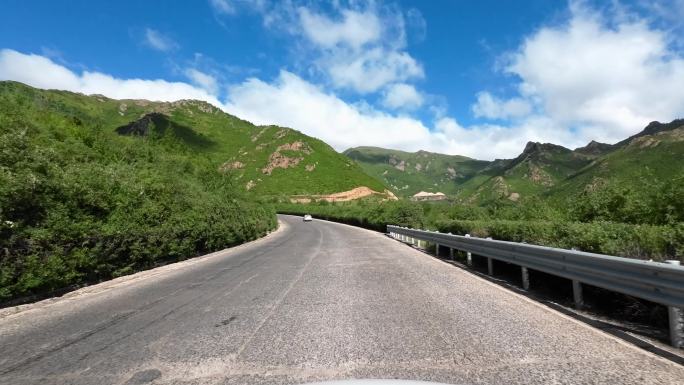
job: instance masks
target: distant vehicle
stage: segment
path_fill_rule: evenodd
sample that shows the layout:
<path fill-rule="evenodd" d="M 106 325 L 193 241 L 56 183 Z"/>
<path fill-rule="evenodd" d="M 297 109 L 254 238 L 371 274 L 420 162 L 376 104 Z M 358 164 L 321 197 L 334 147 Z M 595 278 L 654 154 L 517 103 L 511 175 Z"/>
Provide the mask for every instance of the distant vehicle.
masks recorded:
<path fill-rule="evenodd" d="M 312 221 L 312 216 L 308 214 L 306 215 L 304 215 L 303 220 L 304 222 L 311 221 Z"/>

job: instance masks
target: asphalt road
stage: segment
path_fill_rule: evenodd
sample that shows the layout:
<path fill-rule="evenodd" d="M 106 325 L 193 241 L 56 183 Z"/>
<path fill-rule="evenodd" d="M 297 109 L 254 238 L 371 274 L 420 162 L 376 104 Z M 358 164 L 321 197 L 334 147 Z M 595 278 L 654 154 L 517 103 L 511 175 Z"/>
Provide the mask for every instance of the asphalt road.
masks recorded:
<path fill-rule="evenodd" d="M 290 384 L 333 379 L 358 378 L 396 378 L 460 384 L 684 384 L 684 368 L 627 344 L 558 313 L 390 239 L 381 234 L 329 222 L 302 223 L 300 218 L 283 216 L 281 230 L 263 239 L 237 248 L 90 287 L 58 299 L 0 312 L 0 384 L 240 384 L 273 383 Z"/>

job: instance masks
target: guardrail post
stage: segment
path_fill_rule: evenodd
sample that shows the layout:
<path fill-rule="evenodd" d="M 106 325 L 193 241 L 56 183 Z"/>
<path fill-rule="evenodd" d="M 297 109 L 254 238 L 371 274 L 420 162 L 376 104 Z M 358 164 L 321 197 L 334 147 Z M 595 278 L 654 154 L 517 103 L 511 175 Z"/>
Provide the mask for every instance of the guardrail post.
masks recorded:
<path fill-rule="evenodd" d="M 467 260 L 466 258 L 467 264 L 468 266 L 472 266 L 472 256 L 471 252 L 467 252 Z M 465 234 L 465 237 L 469 238 L 471 237 L 470 234 Z"/>
<path fill-rule="evenodd" d="M 684 313 L 683 309 L 675 307 L 669 306 L 668 309 L 669 321 L 670 335 L 671 345 L 676 348 L 684 348 Z"/>
<path fill-rule="evenodd" d="M 669 330 L 671 345 L 676 348 L 684 348 L 684 309 L 672 306 L 668 306 Z M 680 265 L 680 261 L 676 260 L 667 260 L 666 263 L 674 265 Z"/>
<path fill-rule="evenodd" d="M 614 257 L 615 266 L 634 276 L 634 282 L 625 282 L 626 287 L 612 285 L 610 280 L 592 282 L 591 284 L 618 292 L 627 293 L 667 306 L 668 310 L 669 333 L 671 345 L 676 348 L 684 348 L 684 307 L 678 302 L 668 301 L 669 289 L 674 290 L 679 295 L 684 287 L 684 270 L 680 267 L 666 267 L 659 263 L 645 262 L 653 272 L 641 272 L 641 265 L 637 266 L 627 259 Z M 479 238 L 475 243 L 471 238 L 470 234 L 465 234 L 465 239 L 460 239 L 462 245 L 455 248 L 434 242 L 438 256 L 442 247 L 449 247 L 449 257 L 454 261 L 455 251 L 466 252 L 466 262 L 468 266 L 473 266 L 472 253 L 468 251 L 470 243 L 483 244 L 502 253 L 494 254 L 497 260 L 517 264 L 521 268 L 522 288 L 529 291 L 530 285 L 529 269 L 521 265 L 536 266 L 530 262 L 526 263 L 526 251 L 530 246 L 522 242 L 512 250 L 507 246 L 499 245 L 498 242 L 491 242 Z M 568 250 L 549 248 L 541 254 L 552 256 L 562 256 L 564 261 L 568 254 L 578 258 L 579 268 L 563 262 L 560 267 L 540 265 L 549 269 L 548 273 L 571 278 L 574 304 L 577 309 L 581 309 L 585 306 L 583 296 L 583 283 L 578 280 L 572 279 L 573 275 L 565 273 L 581 268 L 593 272 L 608 273 L 602 269 L 593 266 L 594 261 L 602 260 L 606 256 L 579 253 L 574 249 Z M 439 241 L 457 239 L 450 233 L 451 238 L 433 237 L 430 231 L 417 231 L 404 227 L 391 226 L 399 232 L 390 231 L 389 235 L 406 244 L 422 245 L 427 248 L 430 242 L 404 233 L 417 234 L 422 238 Z M 661 283 L 652 279 L 653 275 L 657 275 L 661 272 L 676 278 L 676 280 Z M 487 258 L 488 275 L 494 275 L 493 262 L 494 258 L 479 254 L 478 257 Z M 680 261 L 673 260 L 665 262 L 672 265 L 681 265 Z M 666 305 L 674 302 L 676 306 Z"/>
<path fill-rule="evenodd" d="M 582 308 L 584 304 L 583 299 L 582 286 L 581 282 L 577 281 L 578 280 L 574 280 L 572 281 L 573 291 L 573 296 L 575 307 L 575 308 L 580 309 Z"/>
<path fill-rule="evenodd" d="M 454 259 L 454 249 L 450 247 L 449 248 L 449 259 L 453 261 Z M 448 234 L 449 235 L 453 235 L 450 231 Z"/>
<path fill-rule="evenodd" d="M 438 258 L 440 254 L 440 246 L 439 244 L 435 244 L 436 248 L 435 254 Z"/>

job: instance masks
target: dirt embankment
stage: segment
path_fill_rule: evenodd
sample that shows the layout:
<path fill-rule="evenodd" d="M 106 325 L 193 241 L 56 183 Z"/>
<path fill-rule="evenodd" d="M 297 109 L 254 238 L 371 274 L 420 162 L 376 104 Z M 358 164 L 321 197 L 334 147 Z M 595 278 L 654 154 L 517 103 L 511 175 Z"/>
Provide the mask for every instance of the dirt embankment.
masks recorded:
<path fill-rule="evenodd" d="M 350 190 L 331 194 L 311 195 L 295 195 L 290 198 L 291 203 L 309 203 L 313 201 L 342 202 L 354 200 L 375 195 L 376 196 L 381 197 L 386 200 L 395 200 L 399 199 L 390 191 L 386 190 L 383 192 L 378 192 L 365 186 L 360 186 Z"/>

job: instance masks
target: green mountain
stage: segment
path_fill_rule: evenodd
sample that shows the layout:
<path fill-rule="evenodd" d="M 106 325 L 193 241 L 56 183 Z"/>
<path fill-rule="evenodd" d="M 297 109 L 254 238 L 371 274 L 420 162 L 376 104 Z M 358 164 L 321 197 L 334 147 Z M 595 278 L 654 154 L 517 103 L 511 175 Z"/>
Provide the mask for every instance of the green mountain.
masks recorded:
<path fill-rule="evenodd" d="M 245 190 L 258 195 L 328 194 L 350 190 L 363 185 L 381 193 L 384 189 L 383 184 L 364 173 L 360 167 L 322 141 L 305 135 L 293 129 L 274 126 L 257 126 L 226 113 L 206 102 L 186 100 L 169 103 L 140 100 L 116 100 L 97 95 L 88 96 L 64 91 L 39 90 L 14 82 L 0 82 L 0 108 L 28 120 L 38 126 L 54 126 L 51 134 L 65 140 L 82 135 L 84 131 L 95 130 L 113 142 L 126 147 L 141 142 L 154 142 L 168 147 L 170 151 L 183 151 L 190 157 L 204 158 L 214 170 L 230 175 L 235 184 Z"/>
<path fill-rule="evenodd" d="M 383 192 L 383 184 L 364 173 L 359 166 L 321 141 L 291 129 L 272 126 L 259 127 L 228 114 L 205 102 L 186 100 L 164 103 L 141 100 L 115 100 L 97 95 L 88 96 L 64 91 L 40 90 L 15 82 L 0 82 L 0 304 L 7 299 L 43 294 L 127 274 L 164 263 L 218 250 L 262 236 L 276 226 L 275 212 L 271 206 L 258 203 L 257 198 L 274 195 L 287 197 L 296 194 L 326 194 L 346 191 L 362 185 Z"/>
<path fill-rule="evenodd" d="M 642 132 L 613 145 L 593 141 L 583 147 L 572 150 L 554 144 L 529 142 L 521 154 L 513 159 L 498 159 L 492 162 L 475 160 L 460 156 L 437 154 L 421 151 L 414 153 L 371 147 L 358 147 L 347 150 L 343 153 L 358 162 L 367 173 L 381 180 L 399 195 L 408 196 L 422 190 L 432 192 L 441 191 L 463 202 L 477 203 L 504 198 L 514 201 L 531 196 L 542 196 L 553 199 L 562 199 L 578 196 L 587 190 L 595 189 L 601 186 L 620 186 L 637 191 L 644 191 L 657 182 L 684 174 L 684 134 L 684 119 L 667 123 L 652 122 Z"/>
<path fill-rule="evenodd" d="M 399 196 L 410 196 L 420 191 L 437 192 L 442 192 L 446 194 L 455 194 L 461 184 L 470 179 L 489 164 L 489 162 L 476 160 L 463 156 L 454 156 L 421 151 L 413 153 L 395 150 L 390 150 L 374 147 L 356 147 L 344 151 L 345 155 L 354 160 L 362 167 L 365 172 L 380 180 Z"/>
<path fill-rule="evenodd" d="M 464 156 L 439 154 L 422 151 L 413 153 L 372 147 L 359 147 L 346 150 L 344 154 L 353 159 L 369 174 L 381 180 L 398 195 L 410 196 L 420 191 L 440 192 L 469 201 L 478 201 L 496 198 L 503 196 L 516 201 L 521 195 L 535 194 L 547 189 L 587 165 L 596 156 L 589 153 L 576 152 L 557 145 L 529 142 L 521 155 L 514 159 L 489 161 L 475 160 Z"/>
<path fill-rule="evenodd" d="M 590 163 L 595 156 L 584 152 L 573 151 L 564 147 L 548 143 L 529 142 L 522 153 L 514 159 L 494 161 L 486 168 L 460 186 L 458 196 L 469 201 L 478 201 L 505 198 L 516 201 L 523 197 L 539 194 L 553 187 Z"/>
<path fill-rule="evenodd" d="M 684 118 L 667 123 L 652 122 L 641 132 L 612 146 L 610 150 L 602 155 L 597 157 L 584 167 L 549 190 L 546 195 L 551 198 L 562 198 L 596 191 L 607 187 L 627 189 L 639 195 L 658 188 L 665 182 L 684 177 Z"/>
<path fill-rule="evenodd" d="M 613 145 L 599 142 L 592 140 L 586 146 L 577 148 L 574 151 L 578 153 L 589 155 L 598 156 L 603 155 L 613 150 L 616 147 Z"/>

